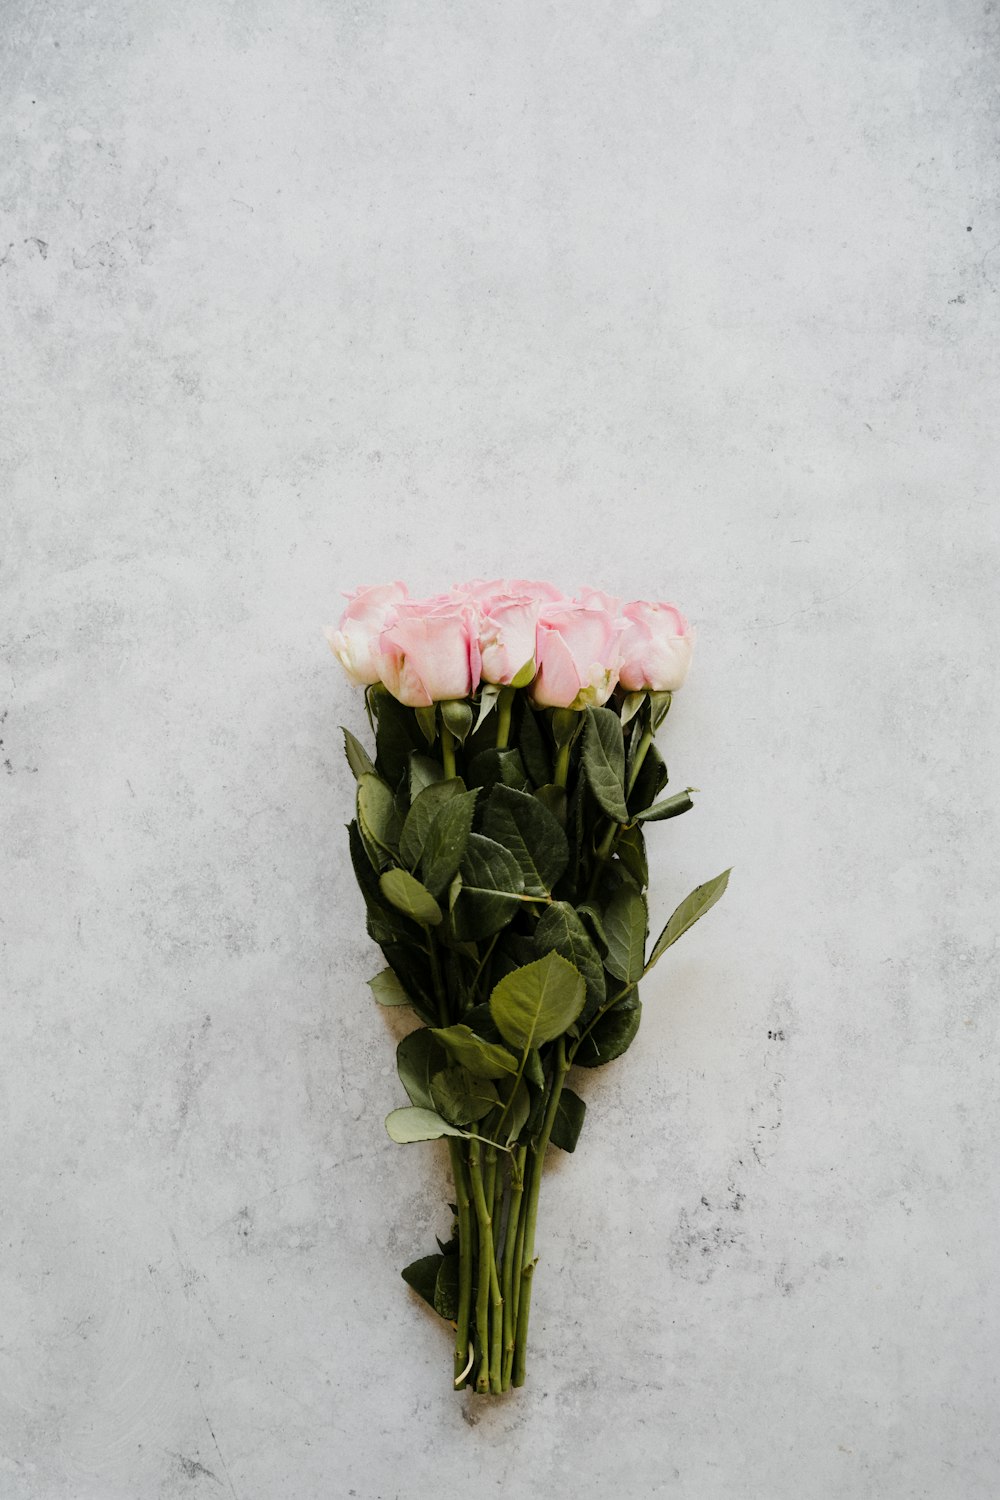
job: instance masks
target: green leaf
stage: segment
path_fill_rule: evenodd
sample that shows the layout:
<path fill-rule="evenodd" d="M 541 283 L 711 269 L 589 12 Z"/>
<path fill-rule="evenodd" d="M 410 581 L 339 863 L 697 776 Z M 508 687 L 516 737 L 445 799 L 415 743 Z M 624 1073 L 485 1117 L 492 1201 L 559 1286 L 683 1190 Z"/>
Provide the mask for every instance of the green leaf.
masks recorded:
<path fill-rule="evenodd" d="M 667 767 L 655 746 L 651 744 L 648 748 L 631 790 L 627 797 L 627 805 L 632 816 L 646 808 L 654 802 L 656 798 L 668 781 Z M 631 769 L 627 769 L 627 778 L 631 777 L 632 773 Z"/>
<path fill-rule="evenodd" d="M 607 936 L 604 929 L 601 911 L 594 903 L 581 903 L 576 909 L 578 914 L 585 923 L 589 925 L 596 947 L 600 953 L 606 954 L 608 946 Z"/>
<path fill-rule="evenodd" d="M 582 1127 L 586 1111 L 586 1103 L 572 1090 L 564 1086 L 560 1096 L 550 1136 L 551 1144 L 567 1152 L 574 1152 Z"/>
<path fill-rule="evenodd" d="M 587 708 L 582 758 L 585 775 L 597 802 L 608 816 L 621 823 L 628 821 L 624 790 L 625 756 L 621 721 L 614 712 L 605 708 Z"/>
<path fill-rule="evenodd" d="M 604 913 L 604 928 L 608 943 L 608 950 L 604 963 L 610 974 L 627 983 L 638 981 L 643 971 L 647 918 L 646 902 L 642 894 L 631 885 L 625 884 L 616 891 Z"/>
<path fill-rule="evenodd" d="M 557 708 L 552 711 L 551 724 L 554 743 L 559 748 L 563 748 L 572 743 L 581 728 L 581 719 L 578 711 L 568 708 Z"/>
<path fill-rule="evenodd" d="M 569 854 L 565 833 L 556 818 L 536 797 L 498 784 L 490 794 L 485 807 L 482 826 L 484 835 L 495 840 L 514 856 L 523 876 L 525 893 L 538 896 L 547 896 L 567 866 Z"/>
<path fill-rule="evenodd" d="M 377 1002 L 385 1007 L 412 1006 L 412 1001 L 395 972 L 390 968 L 385 968 L 367 982 Z"/>
<path fill-rule="evenodd" d="M 416 721 L 428 746 L 433 746 L 437 737 L 437 725 L 436 712 L 433 705 L 415 707 L 414 713 Z"/>
<path fill-rule="evenodd" d="M 390 906 L 389 910 L 405 933 L 381 944 L 383 955 L 409 997 L 415 1012 L 429 1025 L 436 1025 L 439 1018 L 433 976 L 422 933 L 415 932 L 411 924 Z"/>
<path fill-rule="evenodd" d="M 501 1044 L 502 1039 L 493 1019 L 487 1002 L 483 1002 L 476 1005 L 464 1013 L 464 1022 L 478 1037 L 491 1043 Z"/>
<path fill-rule="evenodd" d="M 449 1321 L 455 1321 L 458 1315 L 459 1293 L 459 1258 L 457 1254 L 445 1254 L 438 1269 L 433 1296 L 433 1306 L 440 1316 Z"/>
<path fill-rule="evenodd" d="M 442 1264 L 446 1258 L 441 1254 L 433 1254 L 419 1258 L 403 1269 L 401 1273 L 403 1280 L 426 1302 L 437 1312 L 435 1297 L 437 1281 Z"/>
<path fill-rule="evenodd" d="M 499 783 L 527 792 L 531 784 L 525 773 L 520 753 L 517 749 L 501 749 L 489 748 L 476 755 L 467 769 L 469 786 L 479 786 L 487 790 Z"/>
<path fill-rule="evenodd" d="M 518 737 L 518 745 L 525 768 L 534 785 L 540 786 L 551 782 L 553 771 L 551 759 L 540 726 L 538 713 L 526 702 L 523 709 Z"/>
<path fill-rule="evenodd" d="M 575 966 L 553 950 L 543 957 L 508 974 L 493 989 L 489 1002 L 491 1013 L 501 1033 L 508 1042 L 521 1049 L 541 1046 L 564 1033 L 580 1014 L 586 998 L 586 989 L 583 977 Z"/>
<path fill-rule="evenodd" d="M 431 1082 L 432 1104 L 444 1118 L 457 1125 L 468 1125 L 480 1120 L 498 1104 L 499 1098 L 495 1085 L 490 1081 L 477 1076 L 465 1067 L 459 1065 L 446 1068 L 436 1073 Z"/>
<path fill-rule="evenodd" d="M 471 706 L 465 700 L 445 700 L 440 703 L 440 708 L 442 719 L 456 740 L 463 744 L 473 726 L 473 712 Z"/>
<path fill-rule="evenodd" d="M 513 1087 L 513 1094 L 503 1124 L 506 1135 L 506 1141 L 509 1146 L 520 1134 L 528 1119 L 531 1109 L 531 1094 L 526 1081 L 522 1076 Z M 504 1098 L 504 1105 L 507 1106 L 507 1098 Z"/>
<path fill-rule="evenodd" d="M 567 796 L 565 788 L 549 782 L 535 789 L 534 795 L 558 821 L 561 827 L 565 828 L 567 817 Z"/>
<path fill-rule="evenodd" d="M 380 685 L 373 685 L 367 701 L 373 705 L 377 716 L 376 737 L 376 759 L 379 772 L 390 785 L 397 786 L 406 770 L 410 751 L 421 748 L 422 740 L 413 709 L 402 704 Z"/>
<path fill-rule="evenodd" d="M 544 1089 L 545 1083 L 545 1074 L 540 1051 L 538 1047 L 533 1047 L 528 1049 L 525 1057 L 524 1078 L 539 1089 Z"/>
<path fill-rule="evenodd" d="M 377 869 L 393 858 L 396 839 L 398 835 L 398 822 L 392 789 L 375 773 L 363 773 L 357 783 L 357 817 L 364 844 L 373 865 Z"/>
<path fill-rule="evenodd" d="M 425 787 L 443 780 L 444 774 L 442 765 L 433 758 L 415 751 L 410 754 L 408 764 L 408 781 L 411 805 Z"/>
<path fill-rule="evenodd" d="M 431 827 L 443 805 L 464 792 L 464 782 L 456 777 L 431 783 L 418 793 L 413 800 L 403 825 L 399 840 L 399 852 L 401 860 L 413 871 L 418 865 Z"/>
<path fill-rule="evenodd" d="M 633 815 L 633 819 L 637 823 L 652 821 L 659 821 L 677 816 L 691 809 L 693 805 L 690 794 L 695 788 L 688 788 L 684 791 L 673 795 Z"/>
<path fill-rule="evenodd" d="M 459 1227 L 457 1213 L 457 1205 L 449 1204 L 453 1216 L 451 1236 L 448 1241 L 442 1241 L 439 1235 L 434 1236 L 443 1255 L 451 1257 L 458 1256 L 461 1248 Z"/>
<path fill-rule="evenodd" d="M 412 1104 L 426 1108 L 432 1108 L 431 1079 L 447 1062 L 447 1057 L 432 1030 L 421 1026 L 400 1040 L 396 1050 L 396 1064 L 399 1077 Z"/>
<path fill-rule="evenodd" d="M 434 897 L 440 898 L 446 887 L 455 875 L 464 856 L 469 838 L 478 791 L 474 789 L 448 799 L 439 809 L 424 840 L 421 861 L 421 872 L 424 884 Z"/>
<path fill-rule="evenodd" d="M 375 765 L 358 739 L 346 728 L 342 727 L 345 745 L 345 754 L 352 772 L 357 781 L 364 774 L 375 774 Z"/>
<path fill-rule="evenodd" d="M 536 662 L 533 654 L 531 659 L 522 665 L 512 677 L 510 685 L 515 690 L 529 687 L 536 674 Z"/>
<path fill-rule="evenodd" d="M 433 1110 L 414 1106 L 399 1108 L 390 1112 L 385 1121 L 387 1132 L 394 1141 L 401 1144 L 437 1139 L 443 1136 L 466 1137 L 466 1132 L 450 1124 Z"/>
<path fill-rule="evenodd" d="M 378 909 L 383 904 L 378 885 L 378 865 L 374 865 L 360 830 L 356 817 L 347 825 L 351 858 L 356 880 L 367 905 Z"/>
<path fill-rule="evenodd" d="M 571 851 L 571 866 L 576 871 L 578 885 L 593 851 L 593 826 L 599 814 L 587 785 L 586 777 L 581 774 L 576 777 L 576 784 L 568 800 L 566 829 Z"/>
<path fill-rule="evenodd" d="M 720 875 L 696 888 L 680 904 L 672 914 L 656 941 L 646 967 L 647 972 L 670 946 L 675 942 L 706 912 L 720 899 L 726 889 L 731 869 L 727 869 Z"/>
<path fill-rule="evenodd" d="M 444 1028 L 434 1028 L 433 1034 L 449 1055 L 477 1076 L 486 1079 L 497 1079 L 517 1072 L 517 1061 L 505 1047 L 485 1040 L 479 1036 L 466 1024 L 460 1023 Z"/>
<path fill-rule="evenodd" d="M 373 940 L 380 945 L 410 938 L 412 934 L 403 918 L 383 897 L 377 876 L 356 819 L 348 825 L 350 854 L 355 875 L 366 904 L 366 927 Z"/>
<path fill-rule="evenodd" d="M 554 950 L 570 962 L 583 976 L 586 986 L 586 1001 L 582 1014 L 584 1019 L 598 1010 L 607 998 L 603 964 L 594 944 L 575 909 L 567 902 L 555 901 L 545 908 L 535 930 L 534 937 L 537 948 Z"/>
<path fill-rule="evenodd" d="M 456 936 L 461 940 L 477 940 L 497 932 L 509 922 L 520 907 L 524 881 L 519 865 L 510 852 L 492 839 L 473 833 L 469 838 L 465 856 L 461 866 L 462 886 L 452 914 Z"/>
<path fill-rule="evenodd" d="M 501 689 L 499 685 L 488 683 L 483 683 L 481 691 L 478 713 L 474 726 L 473 733 L 479 730 L 487 716 L 496 708 Z"/>
<path fill-rule="evenodd" d="M 433 926 L 441 922 L 443 914 L 437 902 L 427 889 L 407 871 L 397 868 L 385 872 L 380 879 L 380 888 L 388 900 L 403 913 L 422 926 Z"/>
<path fill-rule="evenodd" d="M 639 826 L 628 826 L 619 832 L 615 845 L 615 852 L 624 870 L 640 890 L 644 890 L 648 883 L 648 866 L 643 832 Z"/>
<path fill-rule="evenodd" d="M 584 1067 L 595 1067 L 600 1066 L 622 1055 L 631 1044 L 639 1028 L 642 1008 L 637 993 L 632 993 L 603 1015 L 584 1038 L 574 1056 L 574 1062 Z"/>
<path fill-rule="evenodd" d="M 671 706 L 672 694 L 668 691 L 661 692 L 651 692 L 649 696 L 651 709 L 651 724 L 654 732 L 661 726 Z"/>
<path fill-rule="evenodd" d="M 641 709 L 645 700 L 646 695 L 644 691 L 627 693 L 621 705 L 621 722 L 624 729 Z"/>

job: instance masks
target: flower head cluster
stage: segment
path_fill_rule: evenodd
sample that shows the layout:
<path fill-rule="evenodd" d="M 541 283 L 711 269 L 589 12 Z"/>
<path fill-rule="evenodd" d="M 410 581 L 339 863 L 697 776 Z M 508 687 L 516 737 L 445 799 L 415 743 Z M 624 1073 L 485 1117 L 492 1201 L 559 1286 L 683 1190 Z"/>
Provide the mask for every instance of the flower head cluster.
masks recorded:
<path fill-rule="evenodd" d="M 435 702 L 468 697 L 483 684 L 528 688 L 536 705 L 578 709 L 603 705 L 618 685 L 627 692 L 674 692 L 683 684 L 693 651 L 693 631 L 675 604 L 640 601 L 622 602 L 594 589 L 568 598 L 548 582 L 506 579 L 458 584 L 448 594 L 413 600 L 400 582 L 354 590 L 337 627 L 326 630 L 330 646 L 355 685 L 382 683 L 395 698 L 411 707 L 427 707 Z"/>

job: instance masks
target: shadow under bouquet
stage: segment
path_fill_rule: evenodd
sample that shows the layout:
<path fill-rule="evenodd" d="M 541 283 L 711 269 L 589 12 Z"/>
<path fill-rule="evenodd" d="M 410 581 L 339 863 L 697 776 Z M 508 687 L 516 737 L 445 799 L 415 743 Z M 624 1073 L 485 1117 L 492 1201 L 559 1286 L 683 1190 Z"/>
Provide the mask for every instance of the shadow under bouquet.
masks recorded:
<path fill-rule="evenodd" d="M 367 910 L 367 929 L 387 964 L 369 983 L 379 1004 L 410 1007 L 420 1024 L 399 1042 L 396 1066 L 409 1103 L 387 1115 L 387 1133 L 399 1144 L 446 1138 L 455 1190 L 451 1239 L 403 1269 L 402 1276 L 454 1330 L 453 1387 L 493 1395 L 524 1383 L 540 1189 L 547 1148 L 574 1151 L 584 1120 L 585 1102 L 566 1082 L 572 1069 L 600 1067 L 625 1053 L 640 1025 L 639 982 L 672 944 L 723 895 L 729 871 L 691 891 L 648 947 L 646 826 L 689 811 L 692 788 L 664 795 L 668 770 L 653 741 L 690 666 L 692 631 L 674 605 L 617 601 L 595 590 L 567 600 L 550 584 L 506 580 L 465 584 L 429 600 L 411 600 L 401 583 L 357 590 L 328 640 L 352 682 L 364 688 L 375 755 L 344 729 L 347 759 L 357 781 L 356 817 L 349 825 L 350 854 Z"/>

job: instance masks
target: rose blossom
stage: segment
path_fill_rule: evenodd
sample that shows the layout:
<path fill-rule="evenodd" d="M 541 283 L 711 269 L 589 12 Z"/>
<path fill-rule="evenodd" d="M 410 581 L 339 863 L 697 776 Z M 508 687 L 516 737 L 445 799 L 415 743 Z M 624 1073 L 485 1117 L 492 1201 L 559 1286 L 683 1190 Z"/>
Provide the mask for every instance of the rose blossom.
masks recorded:
<path fill-rule="evenodd" d="M 476 612 L 478 640 L 482 659 L 481 680 L 498 685 L 508 685 L 534 661 L 536 631 L 539 603 L 538 597 L 515 590 L 502 579 L 491 583 L 477 582 L 455 587 L 454 594 L 471 600 Z"/>
<path fill-rule="evenodd" d="M 381 655 L 378 638 L 408 594 L 405 585 L 397 582 L 386 585 L 360 588 L 346 595 L 349 601 L 336 628 L 328 627 L 325 633 L 331 649 L 340 662 L 352 683 L 364 686 L 379 681 L 381 676 Z"/>
<path fill-rule="evenodd" d="M 580 591 L 573 601 L 586 608 L 602 609 L 613 617 L 619 616 L 621 609 L 621 600 L 609 595 L 600 590 L 589 588 Z"/>
<path fill-rule="evenodd" d="M 694 641 L 693 631 L 677 607 L 671 604 L 635 601 L 625 605 L 623 612 L 625 627 L 621 645 L 622 659 L 619 682 L 628 691 L 676 691 L 682 686 L 690 664 Z"/>
<path fill-rule="evenodd" d="M 542 605 L 539 617 L 536 640 L 536 677 L 531 691 L 535 702 L 542 705 L 580 709 L 605 703 L 617 682 L 621 625 L 607 610 L 568 603 L 562 604 Z"/>
<path fill-rule="evenodd" d="M 469 602 L 443 596 L 427 600 L 407 602 L 398 606 L 391 621 L 380 635 L 381 663 L 381 681 L 398 700 L 411 707 L 426 707 L 437 701 L 464 698 L 474 691 L 480 681 L 481 663 L 475 607 Z"/>
<path fill-rule="evenodd" d="M 540 602 L 566 602 L 565 597 L 555 585 L 544 581 L 516 579 L 498 579 L 494 580 L 474 580 L 453 586 L 452 592 L 455 596 L 481 599 L 501 594 L 532 598 Z"/>

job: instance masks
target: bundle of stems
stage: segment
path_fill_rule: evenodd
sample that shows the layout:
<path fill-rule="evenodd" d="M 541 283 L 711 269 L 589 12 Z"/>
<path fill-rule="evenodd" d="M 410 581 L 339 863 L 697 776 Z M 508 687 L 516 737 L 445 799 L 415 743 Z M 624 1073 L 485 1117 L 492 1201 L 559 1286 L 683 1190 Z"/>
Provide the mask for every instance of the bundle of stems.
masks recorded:
<path fill-rule="evenodd" d="M 674 912 L 649 952 L 644 827 L 688 811 L 693 788 L 661 798 L 668 774 L 653 739 L 670 706 L 670 693 L 617 691 L 604 707 L 540 709 L 522 688 L 483 686 L 469 697 L 414 710 L 375 684 L 365 694 L 376 743 L 375 758 L 345 729 L 346 754 L 357 779 L 357 817 L 348 827 L 355 871 L 366 902 L 369 933 L 382 949 L 388 966 L 370 982 L 380 1004 L 409 1006 L 422 1024 L 400 1041 L 396 1064 L 410 1103 L 387 1116 L 388 1134 L 399 1143 L 447 1138 L 455 1192 L 452 1238 L 405 1268 L 403 1277 L 454 1328 L 454 1385 L 494 1395 L 524 1383 L 541 1182 L 548 1147 L 575 1150 L 587 1106 L 566 1081 L 571 1068 L 594 1068 L 620 1056 L 634 1040 L 641 1017 L 638 982 L 660 957 L 724 892 L 728 871 L 694 890 Z"/>

